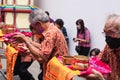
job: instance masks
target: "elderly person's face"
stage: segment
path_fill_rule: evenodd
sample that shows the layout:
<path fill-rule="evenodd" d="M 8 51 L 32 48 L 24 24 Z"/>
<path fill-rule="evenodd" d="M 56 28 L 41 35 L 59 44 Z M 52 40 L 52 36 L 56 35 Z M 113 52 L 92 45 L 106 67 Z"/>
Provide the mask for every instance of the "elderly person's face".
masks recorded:
<path fill-rule="evenodd" d="M 115 17 L 108 19 L 106 22 L 104 29 L 105 35 L 106 33 L 105 39 L 106 37 L 106 42 L 111 49 L 115 49 L 119 47 L 120 47 L 120 17 Z"/>
<path fill-rule="evenodd" d="M 35 24 L 31 24 L 34 29 L 35 30 L 37 34 L 41 34 L 43 31 L 41 22 L 36 22 Z"/>

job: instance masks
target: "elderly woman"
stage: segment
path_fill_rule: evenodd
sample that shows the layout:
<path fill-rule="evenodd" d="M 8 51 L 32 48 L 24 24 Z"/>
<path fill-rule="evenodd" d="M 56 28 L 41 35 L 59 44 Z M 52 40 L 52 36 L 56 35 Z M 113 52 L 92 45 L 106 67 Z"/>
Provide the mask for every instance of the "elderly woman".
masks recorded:
<path fill-rule="evenodd" d="M 105 35 L 106 40 L 105 40 L 107 44 L 106 45 L 103 51 L 101 52 L 103 52 L 102 55 L 101 60 L 108 64 L 111 68 L 112 71 L 113 72 L 108 75 L 107 76 L 107 80 L 120 80 L 120 15 L 114 14 L 111 15 L 110 14 L 105 24 L 105 25 L 104 29 Z"/>

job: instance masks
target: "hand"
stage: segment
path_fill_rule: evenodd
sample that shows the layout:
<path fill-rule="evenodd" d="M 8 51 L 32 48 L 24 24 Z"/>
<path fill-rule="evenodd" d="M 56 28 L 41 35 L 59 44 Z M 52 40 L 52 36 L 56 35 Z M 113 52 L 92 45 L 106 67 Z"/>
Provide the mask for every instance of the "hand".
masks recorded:
<path fill-rule="evenodd" d="M 87 78 L 91 80 L 104 80 L 104 78 L 102 74 L 94 69 L 92 69 L 92 74 L 88 75 Z"/>
<path fill-rule="evenodd" d="M 10 41 L 10 45 L 15 48 L 16 48 L 17 45 L 18 47 L 18 43 L 16 41 L 12 41 L 11 43 Z"/>
<path fill-rule="evenodd" d="M 24 34 L 18 33 L 13 36 L 14 40 L 18 42 L 18 43 L 22 43 L 26 41 L 25 40 L 26 36 Z"/>
<path fill-rule="evenodd" d="M 73 38 L 73 41 L 76 42 L 78 41 L 78 38 Z"/>

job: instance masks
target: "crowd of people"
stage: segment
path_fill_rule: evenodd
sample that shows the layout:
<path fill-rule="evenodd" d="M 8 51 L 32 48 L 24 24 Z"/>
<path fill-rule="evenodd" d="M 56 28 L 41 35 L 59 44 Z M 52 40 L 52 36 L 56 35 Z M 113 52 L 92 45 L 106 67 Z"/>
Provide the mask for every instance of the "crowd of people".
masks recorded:
<path fill-rule="evenodd" d="M 20 76 L 21 80 L 35 80 L 30 72 L 27 70 L 34 60 L 37 60 L 40 65 L 40 69 L 43 71 L 39 74 L 38 79 L 41 80 L 45 80 L 45 76 L 47 65 L 47 64 L 52 57 L 57 56 L 55 57 L 64 56 L 68 56 L 69 54 L 68 48 L 69 44 L 69 40 L 66 28 L 64 26 L 64 21 L 61 19 L 57 19 L 54 21 L 51 17 L 50 19 L 49 13 L 48 11 L 44 11 L 40 9 L 35 9 L 37 10 L 32 11 L 29 16 L 30 28 L 33 34 L 32 37 L 36 38 L 34 40 L 27 36 L 21 33 L 17 33 L 17 34 L 13 36 L 13 38 L 19 45 L 23 44 L 28 50 L 29 51 L 24 54 L 19 52 L 18 53 L 14 69 L 14 75 L 16 75 L 16 74 Z M 78 42 L 78 44 L 75 48 L 75 49 L 78 54 L 78 55 L 91 56 L 99 57 L 99 59 L 109 65 L 111 69 L 112 73 L 109 73 L 105 78 L 108 80 L 120 80 L 120 49 L 120 15 L 115 14 L 111 14 L 107 19 L 104 28 L 106 45 L 104 49 L 101 52 L 101 50 L 97 48 L 91 49 L 91 40 L 90 33 L 89 29 L 85 26 L 84 21 L 83 19 L 78 19 L 76 22 L 77 33 L 75 38 L 73 40 L 74 42 Z M 91 77 L 100 77 L 98 76 L 88 76 Z"/>

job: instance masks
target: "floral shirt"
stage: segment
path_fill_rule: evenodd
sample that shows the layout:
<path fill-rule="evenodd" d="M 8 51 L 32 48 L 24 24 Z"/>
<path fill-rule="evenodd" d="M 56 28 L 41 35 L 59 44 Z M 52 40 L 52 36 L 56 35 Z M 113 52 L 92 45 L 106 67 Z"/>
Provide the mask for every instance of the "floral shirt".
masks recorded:
<path fill-rule="evenodd" d="M 102 55 L 101 60 L 109 65 L 112 71 L 109 75 L 108 73 L 107 80 L 120 80 L 120 48 L 116 49 L 117 50 L 110 49 L 108 45 L 105 46 L 107 47 L 105 47 Z"/>
<path fill-rule="evenodd" d="M 44 71 L 45 72 L 47 65 L 48 61 L 54 56 L 58 57 L 59 56 L 68 55 L 68 49 L 67 44 L 64 37 L 62 33 L 58 28 L 53 25 L 55 24 L 49 24 L 48 26 L 50 27 L 45 31 L 42 33 L 44 37 L 44 39 L 41 43 L 41 46 L 40 55 L 42 55 L 42 57 L 43 63 L 42 61 L 43 65 Z"/>

